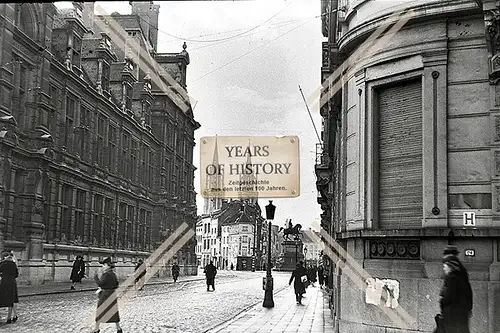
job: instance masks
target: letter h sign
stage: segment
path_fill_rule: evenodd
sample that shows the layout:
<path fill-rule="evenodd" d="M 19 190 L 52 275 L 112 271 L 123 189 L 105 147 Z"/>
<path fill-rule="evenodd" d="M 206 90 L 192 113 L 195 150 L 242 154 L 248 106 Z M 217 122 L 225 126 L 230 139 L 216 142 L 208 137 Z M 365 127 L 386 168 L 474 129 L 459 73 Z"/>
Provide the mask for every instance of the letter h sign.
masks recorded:
<path fill-rule="evenodd" d="M 464 212 L 463 215 L 463 225 L 467 227 L 468 226 L 475 226 L 476 224 L 475 212 Z"/>

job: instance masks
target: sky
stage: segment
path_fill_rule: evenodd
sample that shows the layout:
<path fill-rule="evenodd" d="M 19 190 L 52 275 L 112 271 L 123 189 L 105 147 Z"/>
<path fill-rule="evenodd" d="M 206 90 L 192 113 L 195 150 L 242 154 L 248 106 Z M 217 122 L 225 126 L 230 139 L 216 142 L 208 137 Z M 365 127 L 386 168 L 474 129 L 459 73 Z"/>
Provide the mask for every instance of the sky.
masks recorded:
<path fill-rule="evenodd" d="M 299 223 L 305 228 L 312 227 L 318 230 L 321 210 L 317 202 L 316 178 L 314 171 L 316 144 L 318 140 L 314 127 L 299 89 L 299 84 L 306 99 L 317 91 L 320 85 L 321 61 L 321 44 L 324 39 L 321 32 L 320 0 L 254 0 L 250 1 L 153 1 L 160 5 L 158 41 L 158 52 L 180 52 L 185 40 L 190 59 L 187 71 L 187 90 L 193 103 L 195 120 L 202 125 L 195 133 L 194 165 L 199 166 L 200 138 L 206 136 L 255 136 L 298 135 L 300 143 L 300 197 L 272 199 L 276 209 L 274 223 L 282 226 L 289 217 L 294 224 Z M 129 2 L 95 2 L 109 13 L 131 14 Z M 321 117 L 316 103 L 309 106 L 317 130 L 321 131 Z M 195 174 L 195 190 L 200 193 L 200 169 Z M 198 214 L 203 213 L 203 198 L 198 194 L 197 198 Z M 57 3 L 58 8 L 71 7 L 71 3 Z M 269 199 L 258 199 L 263 210 Z"/>

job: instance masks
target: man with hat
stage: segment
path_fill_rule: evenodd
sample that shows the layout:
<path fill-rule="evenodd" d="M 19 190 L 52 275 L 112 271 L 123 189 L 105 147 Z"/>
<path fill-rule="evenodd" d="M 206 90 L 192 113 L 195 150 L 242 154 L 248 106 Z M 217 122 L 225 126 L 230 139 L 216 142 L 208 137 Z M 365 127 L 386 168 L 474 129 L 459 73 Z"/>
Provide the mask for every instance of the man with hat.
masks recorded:
<path fill-rule="evenodd" d="M 102 266 L 101 273 L 102 271 L 101 277 L 96 271 L 94 278 L 99 288 L 98 298 L 99 297 L 96 315 L 96 323 L 93 333 L 98 333 L 100 332 L 99 328 L 101 323 L 115 323 L 117 331 L 117 333 L 123 333 L 119 323 L 120 321 L 116 290 L 119 284 L 118 279 L 114 271 L 115 264 L 110 257 L 108 257 L 99 262 Z"/>
<path fill-rule="evenodd" d="M 469 318 L 471 317 L 472 305 L 472 292 L 467 271 L 457 256 L 459 252 L 456 246 L 448 246 L 444 251 L 443 263 L 444 281 L 440 294 L 440 304 L 441 314 L 436 317 L 436 321 L 438 326 L 436 332 L 470 333 L 469 328 Z"/>

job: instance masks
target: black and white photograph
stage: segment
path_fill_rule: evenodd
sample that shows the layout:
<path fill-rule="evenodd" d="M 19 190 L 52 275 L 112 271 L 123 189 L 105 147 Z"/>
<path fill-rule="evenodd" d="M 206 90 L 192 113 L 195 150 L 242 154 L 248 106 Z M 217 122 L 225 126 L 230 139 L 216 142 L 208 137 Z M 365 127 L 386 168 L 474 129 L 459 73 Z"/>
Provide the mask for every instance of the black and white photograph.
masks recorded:
<path fill-rule="evenodd" d="M 0 333 L 500 333 L 500 0 L 168 0 L 164 1 L 0 2 Z"/>

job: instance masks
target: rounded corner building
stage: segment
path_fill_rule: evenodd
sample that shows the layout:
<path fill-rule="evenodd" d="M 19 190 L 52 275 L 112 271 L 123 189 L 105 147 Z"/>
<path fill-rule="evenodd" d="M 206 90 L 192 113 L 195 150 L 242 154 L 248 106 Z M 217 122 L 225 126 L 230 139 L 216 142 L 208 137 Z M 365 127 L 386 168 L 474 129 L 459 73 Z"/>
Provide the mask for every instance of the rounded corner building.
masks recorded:
<path fill-rule="evenodd" d="M 392 332 L 431 332 L 435 327 L 434 317 L 439 311 L 439 294 L 443 281 L 442 252 L 447 245 L 455 245 L 460 252 L 458 256 L 468 271 L 473 291 L 473 316 L 470 320 L 471 333 L 499 332 L 500 272 L 499 252 L 500 214 L 500 3 L 492 0 L 372 0 L 321 0 L 322 32 L 325 38 L 322 48 L 322 88 L 319 104 L 323 121 L 322 144 L 318 144 L 316 166 L 318 201 L 322 209 L 322 238 L 327 246 L 324 261 L 329 273 L 330 308 L 335 324 L 335 332 Z"/>

